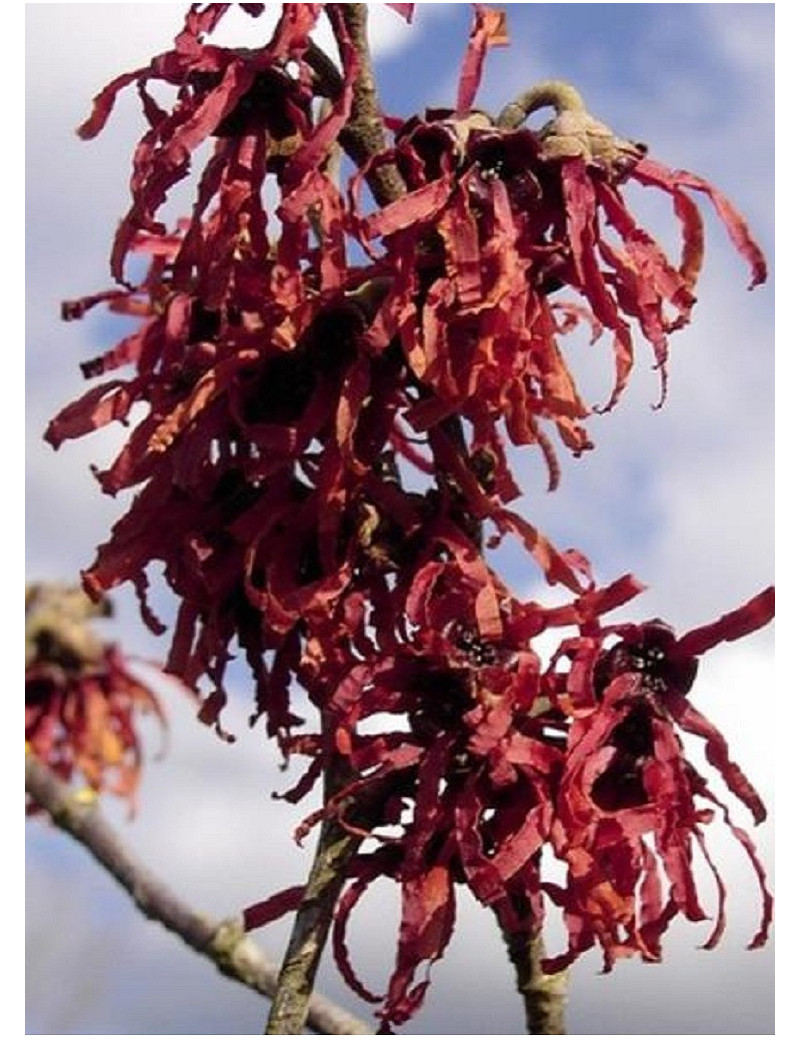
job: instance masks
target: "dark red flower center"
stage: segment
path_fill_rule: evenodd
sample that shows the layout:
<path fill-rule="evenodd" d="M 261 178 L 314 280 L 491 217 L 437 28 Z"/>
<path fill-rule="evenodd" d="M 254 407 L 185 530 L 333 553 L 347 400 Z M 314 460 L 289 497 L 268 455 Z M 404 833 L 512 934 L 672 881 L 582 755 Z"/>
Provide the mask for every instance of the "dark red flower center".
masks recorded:
<path fill-rule="evenodd" d="M 625 639 L 602 655 L 595 669 L 595 689 L 598 699 L 602 699 L 604 691 L 615 678 L 626 673 L 640 674 L 642 687 L 658 696 L 670 693 L 686 696 L 692 687 L 697 671 L 697 659 L 676 650 L 676 638 L 671 628 L 659 621 L 654 621 L 642 626 L 636 638 Z"/>
<path fill-rule="evenodd" d="M 605 811 L 615 811 L 644 804 L 649 800 L 644 786 L 642 768 L 646 760 L 654 755 L 654 741 L 652 729 L 652 710 L 644 701 L 631 709 L 613 732 L 609 742 L 617 752 L 607 770 L 596 779 L 592 787 L 591 796 L 599 808 Z"/>

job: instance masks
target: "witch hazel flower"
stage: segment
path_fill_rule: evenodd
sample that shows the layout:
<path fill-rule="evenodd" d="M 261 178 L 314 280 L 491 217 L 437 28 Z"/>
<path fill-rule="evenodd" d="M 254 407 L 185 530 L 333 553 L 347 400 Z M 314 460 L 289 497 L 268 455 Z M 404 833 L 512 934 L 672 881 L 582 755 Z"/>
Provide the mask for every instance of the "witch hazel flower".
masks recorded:
<path fill-rule="evenodd" d="M 726 887 L 708 847 L 707 828 L 719 814 L 752 864 L 762 895 L 761 923 L 750 945 L 753 949 L 766 943 L 772 914 L 772 898 L 766 886 L 766 875 L 749 834 L 733 821 L 728 807 L 685 753 L 681 732 L 703 740 L 706 760 L 733 797 L 748 809 L 757 825 L 766 818 L 765 805 L 731 755 L 724 737 L 690 700 L 701 656 L 722 642 L 739 639 L 767 624 L 774 617 L 774 590 L 770 587 L 737 609 L 707 625 L 679 636 L 662 620 L 600 627 L 594 621 L 583 625 L 581 636 L 564 642 L 547 673 L 547 686 L 571 721 L 556 802 L 551 844 L 555 856 L 566 864 L 567 876 L 563 886 L 545 885 L 545 891 L 563 911 L 568 933 L 568 951 L 547 961 L 549 970 L 560 970 L 596 944 L 602 949 L 606 971 L 620 958 L 636 955 L 655 962 L 661 958 L 661 940 L 671 920 L 679 915 L 696 922 L 709 919 L 699 897 L 695 875 L 695 854 L 709 867 L 719 892 L 716 916 L 704 948 L 716 946 L 725 927 Z M 570 662 L 566 673 L 559 665 Z"/>
<path fill-rule="evenodd" d="M 352 664 L 326 703 L 332 744 L 320 734 L 297 737 L 294 750 L 312 763 L 297 787 L 285 796 L 294 801 L 308 793 L 323 774 L 322 760 L 334 754 L 346 764 L 347 782 L 298 828 L 298 841 L 326 817 L 372 843 L 355 857 L 334 918 L 334 954 L 343 976 L 359 998 L 377 1004 L 383 1033 L 409 1020 L 424 999 L 433 963 L 443 957 L 457 923 L 456 897 L 459 887 L 493 910 L 508 938 L 539 931 L 554 908 L 563 920 L 568 949 L 544 960 L 542 969 L 555 974 L 595 947 L 601 948 L 606 971 L 621 957 L 660 961 L 663 936 L 676 916 L 696 923 L 709 919 L 698 892 L 697 870 L 711 872 L 719 901 L 704 948 L 713 949 L 724 934 L 727 891 L 714 859 L 709 825 L 719 816 L 750 860 L 762 895 L 761 921 L 750 948 L 766 943 L 772 915 L 772 897 L 752 838 L 687 753 L 681 732 L 702 738 L 707 763 L 758 824 L 766 818 L 762 801 L 732 757 L 723 737 L 689 699 L 702 655 L 722 642 L 742 638 L 768 623 L 775 612 L 772 588 L 718 620 L 679 637 L 663 622 L 603 624 L 603 615 L 623 607 L 644 590 L 630 574 L 602 587 L 589 580 L 579 596 L 557 608 L 517 601 L 493 573 L 485 576 L 498 610 L 487 612 L 484 585 L 451 563 L 431 563 L 419 569 L 406 600 L 407 632 L 387 654 Z M 348 951 L 352 913 L 380 877 L 398 883 L 401 920 L 395 967 L 383 994 L 366 987 Z M 257 928 L 297 905 L 303 890 L 292 889 L 246 911 L 248 926 Z M 537 636 L 575 626 L 578 634 L 564 638 L 548 665 L 535 650 Z M 563 884 L 550 881 L 541 863 L 546 851 L 567 869 Z M 384 720 L 377 732 L 371 720 Z"/>
<path fill-rule="evenodd" d="M 335 818 L 343 829 L 373 840 L 373 849 L 359 852 L 348 870 L 350 879 L 337 908 L 333 935 L 334 955 L 345 979 L 359 996 L 378 1005 L 383 1030 L 404 1023 L 419 1008 L 428 985 L 427 967 L 445 953 L 456 922 L 456 887 L 463 886 L 507 920 L 517 922 L 521 914 L 543 919 L 537 855 L 550 834 L 555 791 L 563 757 L 563 738 L 550 739 L 534 708 L 540 697 L 541 663 L 530 647 L 529 631 L 546 626 L 535 605 L 520 604 L 477 554 L 466 538 L 442 525 L 439 545 L 450 541 L 453 559 L 431 559 L 419 567 L 407 591 L 391 648 L 352 665 L 326 697 L 327 734 L 298 736 L 294 750 L 313 761 L 298 787 L 286 795 L 292 800 L 324 773 L 318 762 L 336 755 L 349 779 L 298 829 L 298 840 L 323 819 Z M 361 980 L 348 951 L 349 920 L 361 898 L 379 877 L 392 878 L 400 888 L 401 924 L 396 966 L 383 995 L 370 991 Z M 257 927 L 287 908 L 286 900 L 271 900 L 246 912 L 247 923 Z"/>
<path fill-rule="evenodd" d="M 750 269 L 751 287 L 765 281 L 767 266 L 742 217 L 722 194 L 696 174 L 671 170 L 647 156 L 646 146 L 622 139 L 589 114 L 577 90 L 561 81 L 545 81 L 502 110 L 497 119 L 472 109 L 431 110 L 398 126 L 393 147 L 375 156 L 354 178 L 350 189 L 357 215 L 362 184 L 371 171 L 390 164 L 401 171 L 409 192 L 359 221 L 362 240 L 392 282 L 382 307 L 383 326 L 399 337 L 411 369 L 426 392 L 407 416 L 416 430 L 425 431 L 447 415 L 458 414 L 476 424 L 482 450 L 503 452 L 492 432 L 499 423 L 513 444 L 538 444 L 544 452 L 551 489 L 558 481 L 558 468 L 545 423 L 552 422 L 565 445 L 578 455 L 592 446 L 583 422 L 593 411 L 582 398 L 563 357 L 561 341 L 582 321 L 595 341 L 605 332 L 613 338 L 614 386 L 604 409 L 614 406 L 628 382 L 634 359 L 634 329 L 650 344 L 665 395 L 669 335 L 690 322 L 703 255 L 703 219 L 692 194 L 706 194 Z M 623 187 L 632 180 L 670 196 L 683 242 L 680 259 L 672 262 L 627 206 Z M 537 131 L 522 126 L 529 115 L 544 107 L 555 107 L 556 116 Z"/>
<path fill-rule="evenodd" d="M 163 731 L 167 719 L 158 696 L 136 672 L 118 646 L 102 642 L 92 630 L 91 619 L 110 614 L 110 606 L 106 599 L 94 604 L 80 588 L 38 583 L 26 586 L 25 747 L 66 782 L 78 777 L 94 792 L 107 792 L 127 801 L 132 813 L 136 807 L 143 759 L 141 721 L 148 716 L 154 717 Z M 27 812 L 38 812 L 34 803 L 28 803 Z"/>

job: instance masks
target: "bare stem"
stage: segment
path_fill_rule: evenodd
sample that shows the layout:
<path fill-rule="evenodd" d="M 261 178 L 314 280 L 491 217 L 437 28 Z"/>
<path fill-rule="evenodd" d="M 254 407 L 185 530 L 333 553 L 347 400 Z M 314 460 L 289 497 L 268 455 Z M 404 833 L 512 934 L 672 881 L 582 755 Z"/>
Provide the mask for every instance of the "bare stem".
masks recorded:
<path fill-rule="evenodd" d="M 347 3 L 338 5 L 328 5 L 329 14 L 337 39 L 340 31 L 336 18 L 341 17 L 345 30 L 358 55 L 358 71 L 355 79 L 353 101 L 350 117 L 340 136 L 342 146 L 357 166 L 362 166 L 386 147 L 382 113 L 378 99 L 375 77 L 367 37 L 368 4 Z M 378 204 L 384 205 L 401 197 L 406 192 L 406 185 L 394 164 L 381 164 L 371 172 L 367 180 Z"/>
<path fill-rule="evenodd" d="M 309 1012 L 309 1003 L 321 955 L 327 940 L 337 902 L 347 875 L 347 867 L 363 839 L 344 830 L 335 817 L 323 821 L 317 847 L 302 902 L 297 912 L 291 936 L 285 954 L 265 1033 L 269 1035 L 295 1035 L 303 1032 Z M 326 770 L 324 797 L 326 803 L 340 790 L 346 780 L 337 769 L 331 766 Z M 327 720 L 323 714 L 323 729 Z"/>
<path fill-rule="evenodd" d="M 327 820 L 323 824 L 313 864 L 302 903 L 297 913 L 291 937 L 283 961 L 265 1033 L 269 1035 L 293 1035 L 302 1033 L 310 1016 L 310 1001 L 321 954 L 327 940 L 337 901 L 346 877 L 346 869 L 362 839 L 344 831 L 335 820 Z"/>
<path fill-rule="evenodd" d="M 544 946 L 541 932 L 532 925 L 529 931 L 511 933 L 505 930 L 503 932 L 510 959 L 515 970 L 518 991 L 523 999 L 525 1011 L 527 1032 L 532 1035 L 563 1035 L 567 1033 L 565 1022 L 565 1011 L 567 987 L 567 973 L 545 974 L 541 968 Z"/>
<path fill-rule="evenodd" d="M 25 765 L 26 791 L 31 799 L 47 812 L 53 823 L 81 844 L 131 896 L 136 905 L 147 918 L 158 922 L 178 936 L 190 947 L 213 962 L 223 974 L 268 997 L 273 997 L 277 988 L 278 968 L 245 933 L 239 917 L 216 922 L 190 908 L 159 878 L 131 854 L 118 834 L 104 816 L 93 792 L 75 792 L 32 754 L 28 752 Z M 367 1035 L 373 1032 L 367 1025 L 322 996 L 312 993 L 308 1005 L 308 1027 L 318 1034 L 341 1035 Z"/>

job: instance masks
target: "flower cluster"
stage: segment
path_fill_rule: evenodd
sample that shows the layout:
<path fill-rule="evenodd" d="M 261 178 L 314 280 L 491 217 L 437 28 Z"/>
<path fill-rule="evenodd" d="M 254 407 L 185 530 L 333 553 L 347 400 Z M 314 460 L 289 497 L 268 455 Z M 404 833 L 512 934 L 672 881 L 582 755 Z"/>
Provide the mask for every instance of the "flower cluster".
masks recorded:
<path fill-rule="evenodd" d="M 91 618 L 111 613 L 108 602 L 93 603 L 79 588 L 48 584 L 34 584 L 26 587 L 25 736 L 28 749 L 64 780 L 71 780 L 76 773 L 94 791 L 107 791 L 127 800 L 132 811 L 135 807 L 142 760 L 139 717 L 153 714 L 163 726 L 167 723 L 159 701 L 153 691 L 133 673 L 118 647 L 100 642 L 90 627 Z M 35 806 L 29 803 L 27 812 L 36 812 Z"/>
<path fill-rule="evenodd" d="M 136 84 L 148 128 L 135 151 L 130 203 L 110 256 L 116 288 L 64 305 L 71 320 L 100 303 L 139 320 L 134 332 L 82 369 L 90 379 L 132 366 L 132 375 L 106 378 L 54 418 L 46 435 L 54 446 L 110 423 L 136 421 L 124 448 L 98 479 L 104 492 L 138 491 L 83 579 L 92 596 L 131 582 L 150 628 L 164 630 L 147 605 L 148 569 L 157 562 L 180 603 L 167 667 L 206 695 L 200 717 L 219 726 L 232 647 L 241 646 L 254 676 L 256 712 L 285 753 L 310 757 L 309 768 L 288 798 L 298 800 L 334 765 L 347 779 L 301 829 L 330 817 L 374 842 L 353 859 L 336 919 L 334 947 L 341 970 L 360 995 L 380 1001 L 383 1028 L 406 1021 L 425 994 L 416 969 L 442 955 L 455 922 L 454 885 L 462 884 L 495 910 L 507 934 L 541 925 L 545 896 L 563 908 L 570 944 L 553 971 L 597 943 L 610 964 L 631 952 L 657 960 L 661 935 L 673 916 L 704 917 L 690 874 L 691 844 L 706 852 L 703 833 L 717 799 L 684 757 L 679 728 L 704 737 L 711 763 L 759 821 L 764 811 L 717 733 L 687 701 L 697 657 L 721 639 L 737 637 L 766 623 L 773 613 L 768 592 L 712 626 L 677 639 L 666 625 L 604 626 L 600 618 L 641 591 L 632 576 L 599 588 L 580 554 L 560 551 L 508 505 L 520 494 L 507 460 L 506 443 L 540 446 L 555 488 L 559 464 L 547 423 L 575 455 L 592 447 L 582 421 L 590 414 L 562 354 L 561 341 L 581 321 L 613 343 L 612 407 L 628 382 L 636 329 L 649 341 L 666 388 L 667 336 L 689 321 L 703 249 L 703 224 L 692 191 L 708 195 L 758 284 L 765 276 L 764 260 L 740 216 L 716 190 L 696 176 L 668 170 L 591 118 L 573 88 L 544 83 L 493 119 L 472 108 L 486 49 L 506 41 L 500 15 L 478 4 L 454 109 L 396 122 L 391 148 L 370 109 L 369 75 L 351 4 L 287 4 L 267 45 L 247 52 L 205 42 L 230 4 L 193 5 L 172 49 L 106 87 L 80 132 L 88 138 L 101 131 L 120 89 Z M 383 999 L 367 992 L 350 964 L 344 937 L 349 914 L 360 895 L 379 875 L 398 881 L 403 906 L 396 968 Z M 572 597 L 560 608 L 520 602 L 492 569 L 485 553 L 508 535 L 519 539 L 548 581 Z M 668 192 L 683 236 L 682 256 L 673 263 L 625 205 L 629 179 Z M 191 215 L 173 230 L 158 221 L 158 211 L 204 141 L 212 143 Z M 324 9 L 335 31 L 341 71 L 320 52 L 309 36 Z M 292 704 L 292 685 L 301 685 L 323 718 L 319 733 L 305 729 Z M 573 626 L 548 667 L 531 642 L 544 631 Z M 540 877 L 539 853 L 547 845 L 567 867 L 563 889 Z M 292 902 L 288 895 L 248 914 L 251 925 L 265 921 Z M 538 132 L 523 127 L 528 113 L 553 106 L 555 118 Z M 172 109 L 162 108 L 149 89 L 151 81 L 177 89 Z M 340 146 L 357 166 L 345 189 L 337 178 Z M 147 260 L 139 282 L 125 270 L 130 257 Z M 763 872 L 745 833 L 734 827 L 763 880 Z M 368 720 L 389 718 L 396 726 L 377 733 Z M 371 210 L 362 200 L 367 185 L 379 206 Z"/>
<path fill-rule="evenodd" d="M 570 603 L 556 609 L 518 602 L 493 580 L 500 625 L 490 634 L 480 635 L 474 618 L 482 585 L 445 562 L 424 568 L 408 596 L 406 614 L 414 630 L 378 660 L 359 663 L 338 684 L 327 703 L 336 750 L 347 762 L 352 780 L 299 828 L 298 839 L 323 816 L 334 816 L 343 828 L 376 840 L 374 850 L 358 855 L 336 916 L 334 952 L 343 975 L 362 999 L 381 1003 L 383 1026 L 404 1023 L 420 1004 L 429 980 L 415 972 L 444 954 L 455 920 L 455 885 L 462 884 L 496 913 L 506 935 L 527 934 L 543 925 L 546 897 L 563 912 L 569 947 L 544 963 L 546 971 L 560 971 L 588 949 L 601 948 L 606 970 L 624 956 L 659 961 L 663 933 L 678 914 L 693 922 L 707 920 L 691 870 L 696 851 L 708 864 L 718 886 L 718 907 L 705 948 L 715 947 L 724 930 L 726 889 L 707 844 L 706 831 L 718 811 L 752 864 L 762 895 L 761 922 L 750 948 L 765 943 L 773 909 L 764 871 L 748 833 L 733 823 L 726 806 L 684 754 L 681 731 L 702 738 L 709 762 L 732 794 L 761 822 L 766 815 L 762 802 L 730 755 L 723 736 L 688 700 L 701 655 L 723 641 L 739 638 L 768 623 L 775 610 L 771 588 L 717 621 L 679 637 L 659 619 L 643 624 L 601 624 L 602 615 L 628 603 L 643 588 L 630 574 L 601 589 L 592 584 Z M 348 919 L 358 899 L 376 878 L 389 877 L 400 885 L 402 915 L 397 964 L 384 997 L 367 991 L 352 967 L 345 942 Z M 547 666 L 530 647 L 530 635 L 574 625 L 580 634 L 564 638 Z M 324 755 L 325 735 L 299 737 L 295 748 L 315 763 L 289 798 L 304 792 Z M 540 854 L 545 847 L 565 866 L 565 881 L 559 886 L 540 877 Z M 251 928 L 266 922 L 286 906 L 273 901 L 248 911 Z M 368 722 L 378 716 L 384 724 L 378 733 Z"/>
<path fill-rule="evenodd" d="M 556 819 L 551 838 L 554 852 L 568 864 L 566 885 L 552 896 L 564 908 L 569 935 L 569 953 L 550 962 L 559 968 L 596 943 L 603 948 L 606 970 L 620 957 L 637 953 L 647 960 L 659 960 L 661 935 L 677 913 L 693 921 L 705 920 L 691 869 L 695 846 L 710 865 L 719 890 L 718 914 L 706 948 L 715 946 L 724 928 L 725 887 L 708 851 L 703 829 L 715 817 L 709 806 L 716 806 L 751 860 L 763 893 L 762 922 L 751 946 L 764 944 L 773 907 L 763 871 L 748 834 L 732 824 L 729 813 L 684 754 L 680 731 L 699 737 L 705 744 L 706 757 L 730 791 L 751 813 L 756 824 L 767 815 L 758 794 L 731 758 L 723 736 L 687 699 L 698 671 L 698 657 L 721 642 L 742 637 L 767 623 L 774 616 L 774 592 L 769 588 L 739 608 L 708 625 L 678 637 L 663 621 L 583 628 L 580 638 L 566 641 L 558 652 L 570 662 L 568 673 L 555 675 L 555 695 L 572 716 L 556 803 Z M 661 870 L 669 887 L 662 893 Z"/>

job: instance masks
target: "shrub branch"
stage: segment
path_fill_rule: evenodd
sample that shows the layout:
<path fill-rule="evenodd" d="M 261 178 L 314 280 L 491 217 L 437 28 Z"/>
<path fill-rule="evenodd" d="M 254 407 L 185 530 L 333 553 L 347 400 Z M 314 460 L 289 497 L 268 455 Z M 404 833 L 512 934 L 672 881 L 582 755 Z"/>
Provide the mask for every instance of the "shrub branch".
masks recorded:
<path fill-rule="evenodd" d="M 130 895 L 138 909 L 150 920 L 157 921 L 180 938 L 190 947 L 213 962 L 222 973 L 261 994 L 272 998 L 277 990 L 278 968 L 245 933 L 241 919 L 236 917 L 217 922 L 197 912 L 180 899 L 161 879 L 134 857 L 102 812 L 94 792 L 75 791 L 32 754 L 27 753 L 25 765 L 26 792 L 49 816 L 54 824 L 81 844 Z M 373 1031 L 367 1025 L 321 995 L 309 993 L 307 1026 L 316 1033 L 335 1035 L 370 1035 Z"/>

